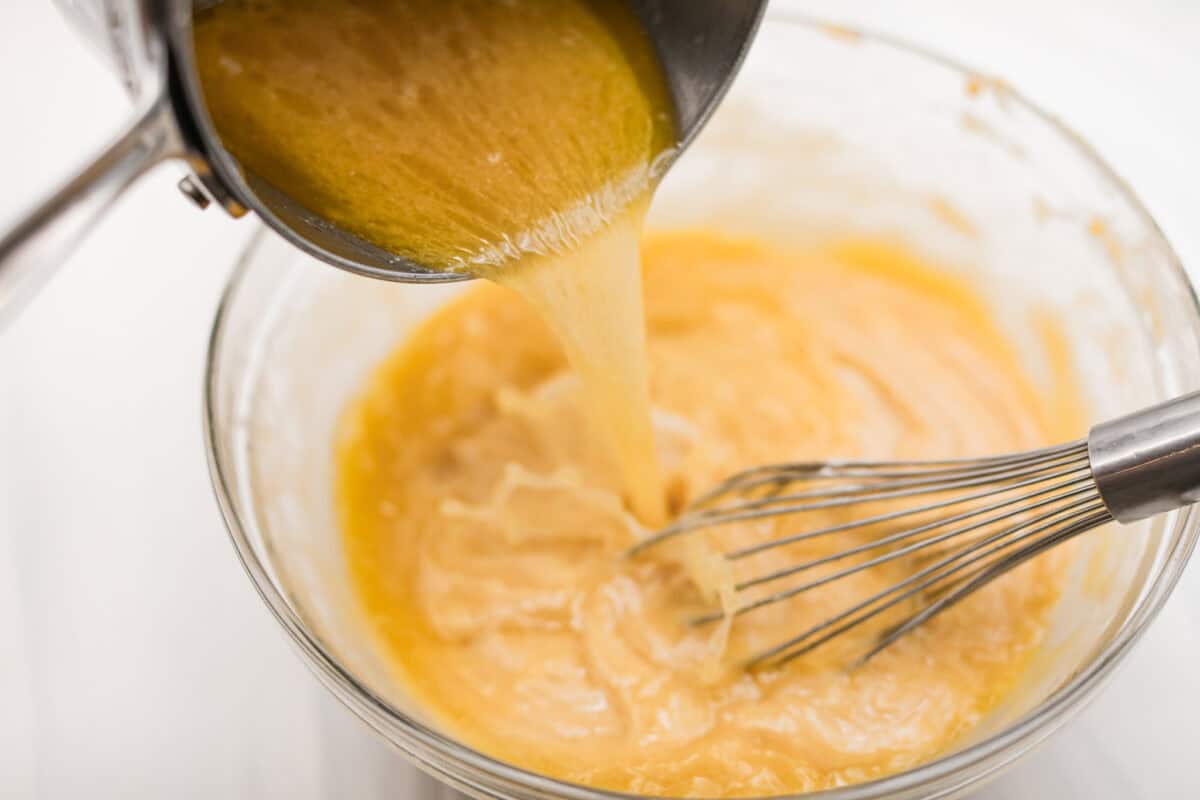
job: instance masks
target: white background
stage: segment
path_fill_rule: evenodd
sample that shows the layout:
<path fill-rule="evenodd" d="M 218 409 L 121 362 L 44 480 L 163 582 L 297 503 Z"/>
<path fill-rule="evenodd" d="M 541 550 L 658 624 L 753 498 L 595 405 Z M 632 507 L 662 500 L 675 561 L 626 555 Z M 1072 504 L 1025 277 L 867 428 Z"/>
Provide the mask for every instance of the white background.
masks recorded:
<path fill-rule="evenodd" d="M 0 335 L 0 797 L 426 797 L 433 792 L 322 691 L 300 665 L 237 566 L 209 490 L 200 434 L 200 388 L 205 341 L 219 290 L 253 223 L 234 223 L 217 210 L 199 213 L 174 190 L 177 171 L 168 165 L 137 185 L 14 326 Z M 1194 0 L 800 0 L 790 5 L 929 45 L 1005 78 L 1083 133 L 1135 187 L 1193 271 L 1200 268 L 1200 4 Z M 1193 731 L 1200 703 L 1200 568 L 1192 568 L 1152 629 L 1099 700 L 1043 748 L 979 794 L 980 798 L 1200 798 L 1200 756 Z M 0 0 L 0 220 L 8 221 L 115 131 L 127 107 L 120 89 L 44 0 Z"/>

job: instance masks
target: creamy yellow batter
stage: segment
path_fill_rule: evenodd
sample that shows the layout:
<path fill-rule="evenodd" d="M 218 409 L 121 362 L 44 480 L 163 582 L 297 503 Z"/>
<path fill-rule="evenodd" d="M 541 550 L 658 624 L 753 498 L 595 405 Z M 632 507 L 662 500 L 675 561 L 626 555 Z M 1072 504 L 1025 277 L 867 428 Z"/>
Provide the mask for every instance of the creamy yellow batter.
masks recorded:
<path fill-rule="evenodd" d="M 338 447 L 337 495 L 352 580 L 371 625 L 416 698 L 455 735 L 490 755 L 571 781 L 644 794 L 734 796 L 811 790 L 867 780 L 927 761 L 953 744 L 1004 696 L 1039 641 L 1062 576 L 1055 556 L 1036 559 L 904 638 L 856 672 L 845 671 L 846 660 L 870 645 L 872 631 L 860 631 L 779 669 L 745 673 L 738 657 L 781 640 L 897 577 L 877 570 L 738 620 L 725 644 L 721 629 L 689 628 L 683 620 L 709 603 L 680 569 L 662 557 L 623 561 L 620 552 L 645 532 L 627 509 L 620 470 L 589 435 L 581 388 L 552 332 L 520 298 L 497 286 L 479 285 L 424 324 L 378 372 L 347 414 Z M 845 457 L 932 458 L 999 452 L 1054 442 L 1080 434 L 1082 422 L 1069 379 L 1044 396 L 1035 390 L 974 290 L 893 247 L 866 242 L 797 252 L 695 232 L 653 238 L 644 248 L 650 387 L 664 503 L 673 507 L 732 471 L 771 461 Z M 712 545 L 779 535 L 773 524 L 725 529 Z M 849 540 L 816 540 L 779 558 L 825 552 Z"/>
<path fill-rule="evenodd" d="M 691 628 L 683 620 L 719 601 L 729 575 L 711 555 L 731 545 L 776 536 L 792 521 L 735 526 L 629 561 L 621 553 L 702 489 L 739 468 L 773 461 L 832 457 L 945 458 L 1039 445 L 1078 433 L 1080 421 L 1069 380 L 1042 401 L 973 291 L 893 248 L 864 243 L 796 253 L 696 232 L 655 239 L 644 254 L 645 317 L 638 248 L 641 213 L 675 135 L 664 79 L 627 3 L 609 0 L 228 0 L 196 16 L 195 50 L 208 108 L 226 146 L 247 169 L 363 239 L 438 269 L 468 270 L 504 285 L 478 285 L 423 326 L 377 373 L 348 411 L 338 447 L 337 496 L 351 576 L 369 623 L 418 701 L 453 733 L 486 753 L 570 781 L 652 795 L 759 795 L 836 786 L 903 770 L 948 748 L 1002 697 L 1038 642 L 1060 579 L 1057 557 L 1037 559 L 924 626 L 854 673 L 843 668 L 875 632 L 864 629 L 781 669 L 745 673 L 740 660 L 873 592 L 912 564 L 872 571 L 722 626 Z M 738 567 L 749 572 L 851 543 L 840 537 L 799 545 Z"/>

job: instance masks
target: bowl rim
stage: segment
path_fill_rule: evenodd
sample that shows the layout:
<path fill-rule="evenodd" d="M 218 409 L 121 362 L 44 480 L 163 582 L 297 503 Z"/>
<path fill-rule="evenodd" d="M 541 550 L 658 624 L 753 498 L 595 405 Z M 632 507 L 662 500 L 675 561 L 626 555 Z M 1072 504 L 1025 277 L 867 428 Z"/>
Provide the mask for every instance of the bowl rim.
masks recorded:
<path fill-rule="evenodd" d="M 215 413 L 220 373 L 219 359 L 230 309 L 270 229 L 262 225 L 243 250 L 222 293 L 208 341 L 205 368 L 203 407 L 204 441 L 213 491 L 231 542 L 251 583 L 319 681 L 369 726 L 421 766 L 456 787 L 486 791 L 528 791 L 565 800 L 645 800 L 645 796 L 609 791 L 563 781 L 487 756 L 408 715 L 361 683 L 312 633 L 275 582 L 256 551 L 234 501 L 237 489 L 221 467 L 222 443 L 217 439 Z M 1095 695 L 1159 611 L 1174 588 L 1200 536 L 1200 517 L 1195 506 L 1182 509 L 1174 528 L 1181 532 L 1162 556 L 1161 567 L 1118 632 L 1093 660 L 1042 702 L 1002 730 L 954 752 L 896 774 L 853 785 L 797 795 L 764 795 L 754 800 L 867 800 L 931 786 L 938 797 L 964 789 L 990 776 L 1043 741 L 1082 708 Z M 1155 220 L 1125 180 L 1113 170 L 1084 138 L 1018 91 L 1006 86 L 1006 100 L 1043 122 L 1077 152 L 1117 192 L 1161 246 L 1167 265 L 1185 288 L 1193 318 L 1200 321 L 1200 300 L 1175 250 Z M 788 9 L 770 8 L 763 24 L 788 24 L 864 40 L 925 61 L 967 77 L 985 74 L 951 58 L 890 35 L 847 26 Z M 503 782 L 504 788 L 487 786 L 464 768 Z M 939 782 L 961 778 L 948 787 Z"/>

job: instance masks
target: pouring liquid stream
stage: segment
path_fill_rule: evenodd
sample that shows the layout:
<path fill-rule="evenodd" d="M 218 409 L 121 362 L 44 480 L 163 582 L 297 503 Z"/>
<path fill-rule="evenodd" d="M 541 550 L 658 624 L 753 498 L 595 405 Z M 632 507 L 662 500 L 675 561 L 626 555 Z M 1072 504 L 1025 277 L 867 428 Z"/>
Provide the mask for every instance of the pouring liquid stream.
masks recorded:
<path fill-rule="evenodd" d="M 395 0 L 384 2 L 229 0 L 195 17 L 196 55 L 208 107 L 226 148 L 250 171 L 366 241 L 436 269 L 469 272 L 510 287 L 525 297 L 555 332 L 582 383 L 594 430 L 613 455 L 630 509 L 649 527 L 664 522 L 665 509 L 651 426 L 638 237 L 654 182 L 676 139 L 669 96 L 652 47 L 626 4 L 609 0 Z"/>

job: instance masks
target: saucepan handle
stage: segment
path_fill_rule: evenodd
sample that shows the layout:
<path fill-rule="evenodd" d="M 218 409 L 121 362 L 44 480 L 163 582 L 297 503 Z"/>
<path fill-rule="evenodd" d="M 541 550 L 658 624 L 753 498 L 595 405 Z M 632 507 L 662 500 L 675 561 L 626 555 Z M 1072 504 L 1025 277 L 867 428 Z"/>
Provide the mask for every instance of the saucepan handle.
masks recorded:
<path fill-rule="evenodd" d="M 181 151 L 177 126 L 164 97 L 160 97 L 140 107 L 121 134 L 81 170 L 0 237 L 0 331 L 8 324 L 67 257 L 118 196 L 140 175 L 165 158 Z"/>

